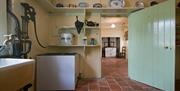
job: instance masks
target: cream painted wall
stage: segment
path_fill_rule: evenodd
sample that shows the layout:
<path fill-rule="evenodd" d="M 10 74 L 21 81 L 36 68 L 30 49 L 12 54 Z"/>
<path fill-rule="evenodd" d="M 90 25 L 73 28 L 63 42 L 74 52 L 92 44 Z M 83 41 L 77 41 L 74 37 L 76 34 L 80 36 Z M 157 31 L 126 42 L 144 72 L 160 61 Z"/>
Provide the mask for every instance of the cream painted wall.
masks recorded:
<path fill-rule="evenodd" d="M 12 0 L 13 6 L 13 11 L 17 17 L 18 17 L 20 22 L 21 22 L 21 17 L 23 14 L 23 9 L 21 5 L 19 4 L 22 2 L 26 2 L 33 6 L 35 9 L 37 14 L 36 17 L 36 21 L 37 23 L 36 22 L 38 36 L 41 43 L 45 46 L 47 46 L 48 42 L 47 39 L 48 41 L 48 33 L 49 35 L 48 30 L 49 32 L 48 26 L 49 28 L 48 23 L 48 19 L 49 17 L 47 13 L 38 5 L 36 1 L 32 0 Z M 32 47 L 31 51 L 28 55 L 29 57 L 34 58 L 36 57 L 36 55 L 47 52 L 48 50 L 46 47 L 45 49 L 40 47 L 37 43 L 36 39 L 35 38 L 34 26 L 31 21 L 29 24 L 29 35 L 30 39 L 32 42 Z M 8 23 L 9 23 L 8 25 L 12 27 L 10 28 L 8 28 L 8 33 L 14 33 L 14 23 L 12 17 L 11 19 L 9 19 Z M 33 84 L 33 88 L 30 89 L 30 91 L 34 91 L 34 82 Z"/>
<path fill-rule="evenodd" d="M 49 27 L 48 24 L 48 19 L 49 17 L 45 10 L 41 8 L 35 0 L 12 0 L 13 2 L 13 10 L 16 15 L 19 19 L 20 23 L 21 21 L 21 17 L 23 14 L 24 13 L 23 10 L 22 5 L 21 7 L 20 2 L 27 2 L 35 8 L 37 16 L 36 14 L 36 20 L 37 32 L 40 42 L 45 46 L 47 46 L 48 42 L 47 39 L 48 41 L 48 33 L 49 35 L 48 30 L 49 32 L 48 27 Z M 46 52 L 47 50 L 47 49 L 42 48 L 38 45 L 36 40 L 35 37 L 34 26 L 32 22 L 30 22 L 29 25 L 29 36 L 32 41 L 32 48 L 30 54 L 29 52 L 29 57 L 35 58 L 36 55 L 42 53 Z M 10 30 L 8 31 L 12 32 L 15 30 Z M 12 25 L 14 25 L 13 23 Z"/>
<path fill-rule="evenodd" d="M 7 18 L 6 7 L 5 9 L 6 5 L 6 0 L 0 0 L 0 45 L 2 45 L 4 40 L 5 40 L 5 37 L 3 35 L 7 34 Z"/>

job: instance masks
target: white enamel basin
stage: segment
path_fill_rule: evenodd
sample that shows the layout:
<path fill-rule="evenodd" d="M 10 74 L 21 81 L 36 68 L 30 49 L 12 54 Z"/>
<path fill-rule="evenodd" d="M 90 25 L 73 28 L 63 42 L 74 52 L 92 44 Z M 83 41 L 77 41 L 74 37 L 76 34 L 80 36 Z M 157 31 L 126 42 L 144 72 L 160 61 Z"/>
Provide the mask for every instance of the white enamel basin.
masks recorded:
<path fill-rule="evenodd" d="M 34 79 L 34 66 L 35 68 L 34 63 L 35 63 L 34 59 L 23 59 L 7 58 L 0 58 L 0 91 L 16 91 L 18 90 L 29 83 L 32 83 Z"/>
<path fill-rule="evenodd" d="M 3 58 L 1 59 L 0 57 L 0 70 L 3 69 L 4 69 L 15 66 L 20 65 L 28 64 L 34 62 L 34 59 L 22 59 L 8 58 Z"/>

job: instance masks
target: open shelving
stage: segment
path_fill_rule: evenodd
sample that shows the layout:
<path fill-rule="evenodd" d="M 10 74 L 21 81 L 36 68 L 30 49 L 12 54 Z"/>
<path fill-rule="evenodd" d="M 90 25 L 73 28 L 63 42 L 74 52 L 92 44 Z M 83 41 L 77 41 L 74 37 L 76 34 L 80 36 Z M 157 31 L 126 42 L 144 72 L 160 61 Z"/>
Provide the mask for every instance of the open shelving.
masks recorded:
<path fill-rule="evenodd" d="M 143 9 L 143 8 L 130 7 L 118 8 L 105 7 L 101 8 L 95 8 L 89 7 L 85 8 L 77 7 L 73 8 L 65 7 L 56 7 L 48 0 L 36 0 L 50 13 L 82 13 L 86 11 L 87 12 L 97 13 L 108 14 L 113 14 L 111 13 L 115 14 L 119 14 L 117 15 L 121 14 L 128 15 L 130 13 Z"/>
<path fill-rule="evenodd" d="M 178 22 L 176 22 L 177 23 L 176 25 L 176 47 L 180 47 L 180 25 L 178 24 Z M 176 7 L 176 19 L 179 19 L 179 16 L 180 16 L 180 8 Z M 177 21 L 179 21 L 177 20 Z"/>
<path fill-rule="evenodd" d="M 180 8 L 178 7 L 176 7 L 176 15 L 180 15 Z"/>
<path fill-rule="evenodd" d="M 85 26 L 85 29 L 89 30 L 92 29 L 100 29 L 100 27 L 98 25 L 97 27 L 95 26 L 96 27 Z"/>
<path fill-rule="evenodd" d="M 101 28 L 102 30 L 101 23 L 101 17 L 105 15 L 106 16 L 127 16 L 131 13 L 139 10 L 143 8 L 126 7 L 122 8 L 110 8 L 112 7 L 95 8 L 89 7 L 85 8 L 75 7 L 77 8 L 62 7 L 64 8 L 56 7 L 54 4 L 53 0 L 36 0 L 39 4 L 49 15 L 49 23 L 50 21 L 49 28 L 49 43 L 48 47 L 49 47 L 56 51 L 57 50 L 61 50 L 61 52 L 75 52 L 79 54 L 80 56 L 80 60 L 84 61 L 81 66 L 84 66 L 84 72 L 82 69 L 82 74 L 86 77 L 101 77 L 101 54 L 102 50 L 101 45 L 102 41 L 101 36 Z M 60 37 L 59 39 L 61 33 L 72 33 L 73 35 L 73 41 L 72 45 L 67 45 L 61 44 Z M 81 31 L 81 33 L 78 33 L 74 24 L 76 21 L 76 16 L 78 16 L 78 20 L 85 23 Z M 82 0 L 54 0 L 55 2 L 57 1 L 61 1 L 65 5 L 71 3 L 75 3 L 73 2 L 80 3 L 78 2 Z M 90 27 L 85 24 L 86 20 L 91 21 L 97 23 L 99 23 L 99 26 Z M 93 70 L 92 73 L 88 70 Z M 102 4 L 104 2 L 100 0 Z M 95 40 L 92 42 L 93 38 Z M 90 45 L 90 44 L 94 44 L 95 45 Z M 89 2 L 89 0 L 85 1 Z M 86 41 L 83 40 L 87 39 L 86 40 Z"/>
<path fill-rule="evenodd" d="M 74 26 L 63 26 L 58 29 L 76 29 L 76 27 Z"/>
<path fill-rule="evenodd" d="M 178 7 L 176 7 L 176 22 L 177 20 L 176 25 L 176 47 L 180 47 L 180 23 L 179 25 L 180 22 L 178 22 L 180 18 L 180 8 Z"/>
<path fill-rule="evenodd" d="M 180 26 L 176 25 L 176 46 L 180 46 Z"/>
<path fill-rule="evenodd" d="M 47 47 L 100 47 L 100 45 L 66 45 L 68 46 L 64 45 L 65 46 L 61 45 L 50 45 Z"/>

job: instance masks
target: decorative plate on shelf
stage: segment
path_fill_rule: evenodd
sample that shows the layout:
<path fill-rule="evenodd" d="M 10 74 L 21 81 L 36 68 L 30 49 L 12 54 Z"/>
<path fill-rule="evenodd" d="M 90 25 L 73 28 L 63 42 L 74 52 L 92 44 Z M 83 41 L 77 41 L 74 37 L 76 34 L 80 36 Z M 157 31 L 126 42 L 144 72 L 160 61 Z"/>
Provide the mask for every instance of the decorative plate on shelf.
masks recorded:
<path fill-rule="evenodd" d="M 135 4 L 135 7 L 142 8 L 144 8 L 144 4 L 143 1 L 139 1 L 141 0 L 137 1 Z"/>
<path fill-rule="evenodd" d="M 109 2 L 110 6 L 110 7 L 115 8 L 123 8 L 125 5 L 125 1 L 123 0 L 110 0 L 110 4 Z"/>

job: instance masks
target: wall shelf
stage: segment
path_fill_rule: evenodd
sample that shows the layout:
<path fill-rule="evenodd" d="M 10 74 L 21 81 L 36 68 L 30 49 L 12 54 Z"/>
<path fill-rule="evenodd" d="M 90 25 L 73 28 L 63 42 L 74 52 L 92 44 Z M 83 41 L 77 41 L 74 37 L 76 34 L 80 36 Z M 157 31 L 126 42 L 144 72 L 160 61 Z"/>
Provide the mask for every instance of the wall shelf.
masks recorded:
<path fill-rule="evenodd" d="M 109 14 L 109 13 L 113 14 L 111 13 L 116 14 L 116 13 L 123 14 L 128 14 L 138 10 L 143 9 L 141 8 L 127 7 L 121 8 L 112 8 L 108 7 L 110 8 L 86 8 L 86 12 L 91 12 L 98 13 Z"/>
<path fill-rule="evenodd" d="M 59 45 L 50 45 L 47 47 L 100 47 L 100 45 L 71 45 L 67 46 Z"/>
<path fill-rule="evenodd" d="M 178 15 L 179 17 L 180 13 L 180 8 L 178 7 L 176 7 L 176 15 Z"/>
<path fill-rule="evenodd" d="M 76 27 L 74 26 L 63 26 L 58 29 L 76 29 Z"/>
<path fill-rule="evenodd" d="M 176 29 L 180 29 L 180 25 L 176 25 Z"/>
<path fill-rule="evenodd" d="M 120 15 L 119 14 L 125 15 L 123 14 L 128 15 L 130 13 L 143 9 L 143 8 L 128 7 L 120 8 L 78 8 L 80 7 L 75 8 L 63 7 L 64 8 L 56 7 L 48 0 L 37 0 L 37 2 L 41 5 L 50 13 L 82 13 L 86 12 L 95 13 L 102 13 L 106 15 L 107 14 L 114 14 L 112 15 L 116 14 Z"/>
<path fill-rule="evenodd" d="M 180 35 L 180 31 L 176 31 L 176 35 L 180 36 L 178 35 Z"/>
<path fill-rule="evenodd" d="M 98 27 L 93 27 L 85 26 L 85 29 L 88 29 L 86 30 L 91 29 L 100 29 L 99 25 Z"/>
<path fill-rule="evenodd" d="M 82 13 L 85 11 L 81 8 L 65 8 L 67 7 L 60 8 L 56 7 L 48 0 L 37 0 L 38 3 L 44 7 L 42 8 L 44 8 L 50 13 L 71 13 L 69 12 L 74 13 Z"/>
<path fill-rule="evenodd" d="M 67 46 L 63 45 L 50 45 L 47 47 L 69 47 L 67 48 L 72 47 L 85 47 L 82 45 L 71 45 Z"/>
<path fill-rule="evenodd" d="M 176 39 L 176 46 L 179 45 L 180 45 L 180 40 Z"/>
<path fill-rule="evenodd" d="M 85 45 L 85 47 L 100 47 L 100 45 Z"/>

